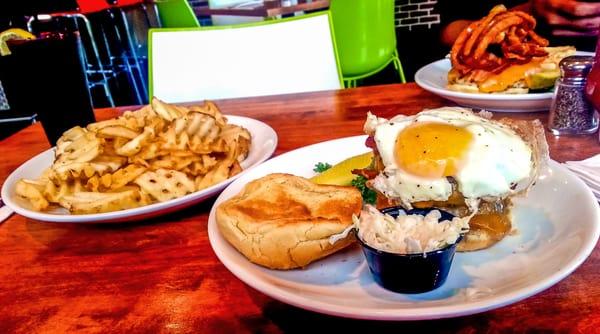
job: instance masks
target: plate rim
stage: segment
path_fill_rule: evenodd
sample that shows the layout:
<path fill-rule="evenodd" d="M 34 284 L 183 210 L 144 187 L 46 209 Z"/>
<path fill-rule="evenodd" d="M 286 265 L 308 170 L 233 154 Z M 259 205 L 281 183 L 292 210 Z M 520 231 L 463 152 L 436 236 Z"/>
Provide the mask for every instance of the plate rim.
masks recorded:
<path fill-rule="evenodd" d="M 436 65 L 443 63 L 449 62 L 451 61 L 445 58 L 430 63 L 420 68 L 415 74 L 415 82 L 422 88 L 443 97 L 449 96 L 457 98 L 475 100 L 479 102 L 492 101 L 537 101 L 547 99 L 551 99 L 553 95 L 553 92 L 519 94 L 494 94 L 472 93 L 454 91 L 444 88 L 431 85 L 423 80 L 423 73 Z"/>
<path fill-rule="evenodd" d="M 369 320 L 394 320 L 398 321 L 448 318 L 469 315 L 484 312 L 518 302 L 537 294 L 551 287 L 568 276 L 584 262 L 594 250 L 600 236 L 600 208 L 593 195 L 585 183 L 558 162 L 551 160 L 548 167 L 555 168 L 568 175 L 578 187 L 583 188 L 587 201 L 591 201 L 594 205 L 593 215 L 594 229 L 585 242 L 585 246 L 579 251 L 567 265 L 536 283 L 483 300 L 462 302 L 459 308 L 455 305 L 436 306 L 413 309 L 411 314 L 410 308 L 396 309 L 385 309 L 375 310 L 370 308 L 367 312 L 351 307 L 323 302 L 305 297 L 301 294 L 295 294 L 277 286 L 260 279 L 255 279 L 223 254 L 215 244 L 219 242 L 216 238 L 221 236 L 216 223 L 215 214 L 216 208 L 224 199 L 222 198 L 227 189 L 236 185 L 242 180 L 237 180 L 228 185 L 215 201 L 210 212 L 207 226 L 210 245 L 218 259 L 237 278 L 254 289 L 275 299 L 300 308 L 316 312 L 340 317 Z M 355 139 L 366 136 L 362 135 L 336 139 L 301 147 L 270 159 L 267 163 L 285 158 L 288 154 L 322 144 L 337 141 Z"/>
<path fill-rule="evenodd" d="M 44 222 L 63 223 L 117 223 L 128 219 L 133 220 L 137 217 L 143 217 L 147 215 L 154 216 L 162 215 L 161 212 L 187 204 L 197 203 L 205 198 L 213 196 L 221 189 L 225 189 L 226 186 L 249 171 L 267 161 L 274 153 L 278 145 L 278 136 L 275 130 L 271 126 L 266 123 L 256 119 L 244 116 L 232 115 L 223 115 L 234 125 L 236 121 L 245 122 L 253 122 L 268 132 L 268 137 L 274 142 L 264 154 L 260 156 L 256 163 L 243 170 L 239 173 L 227 179 L 209 187 L 168 201 L 153 203 L 148 205 L 127 209 L 102 213 L 73 215 L 74 214 L 55 214 L 44 212 L 39 212 L 25 208 L 15 202 L 11 195 L 11 189 L 9 189 L 9 184 L 14 184 L 17 174 L 29 163 L 34 160 L 55 150 L 55 146 L 37 154 L 21 164 L 9 174 L 2 184 L 0 195 L 4 203 L 16 213 L 24 217 Z"/>
<path fill-rule="evenodd" d="M 519 94 L 484 94 L 460 92 L 452 91 L 445 88 L 434 86 L 429 84 L 423 80 L 423 73 L 431 67 L 431 68 L 438 64 L 450 62 L 450 58 L 443 58 L 427 64 L 418 69 L 414 76 L 415 82 L 418 86 L 430 92 L 447 99 L 453 98 L 460 99 L 467 99 L 478 103 L 506 101 L 519 102 L 531 102 L 535 101 L 540 102 L 544 100 L 551 100 L 554 92 Z M 520 108 L 514 107 L 501 110 L 504 112 L 525 112 L 542 111 L 542 109 L 534 108 L 533 109 L 525 108 L 525 110 L 517 110 Z M 583 51 L 576 51 L 575 55 L 595 56 L 595 52 Z M 491 110 L 500 110 L 497 108 L 488 108 Z"/>

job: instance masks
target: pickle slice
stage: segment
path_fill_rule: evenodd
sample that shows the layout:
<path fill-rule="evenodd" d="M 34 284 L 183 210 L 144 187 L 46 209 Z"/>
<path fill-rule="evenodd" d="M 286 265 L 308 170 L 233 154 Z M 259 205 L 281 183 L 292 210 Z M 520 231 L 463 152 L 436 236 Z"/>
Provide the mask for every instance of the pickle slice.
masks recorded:
<path fill-rule="evenodd" d="M 529 88 L 534 90 L 539 89 L 549 88 L 554 86 L 556 80 L 559 78 L 560 74 L 559 70 L 555 70 L 549 71 L 538 72 L 526 77 L 526 83 Z"/>

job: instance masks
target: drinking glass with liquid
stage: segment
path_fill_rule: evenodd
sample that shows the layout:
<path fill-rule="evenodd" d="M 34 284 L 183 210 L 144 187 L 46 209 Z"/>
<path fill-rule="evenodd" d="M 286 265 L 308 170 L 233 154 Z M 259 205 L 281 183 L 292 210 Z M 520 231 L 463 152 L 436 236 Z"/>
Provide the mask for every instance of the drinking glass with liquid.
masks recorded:
<path fill-rule="evenodd" d="M 86 66 L 81 41 L 78 33 L 53 33 L 34 40 L 24 40 L 10 41 L 9 46 L 11 53 L 9 61 L 11 70 L 17 71 L 21 78 L 16 96 L 11 97 L 11 105 L 20 110 L 37 114 L 37 119 L 41 122 L 50 145 L 54 145 L 63 132 L 75 126 L 84 126 L 95 121 L 86 72 Z"/>

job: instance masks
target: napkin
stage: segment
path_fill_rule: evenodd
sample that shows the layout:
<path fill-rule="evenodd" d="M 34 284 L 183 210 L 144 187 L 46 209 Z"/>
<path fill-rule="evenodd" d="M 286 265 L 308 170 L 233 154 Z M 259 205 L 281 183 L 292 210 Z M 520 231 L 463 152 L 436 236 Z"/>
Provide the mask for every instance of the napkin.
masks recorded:
<path fill-rule="evenodd" d="M 600 200 L 600 153 L 587 159 L 579 161 L 567 161 L 564 165 L 581 179 L 585 182 L 592 191 L 599 202 Z"/>
<path fill-rule="evenodd" d="M 0 206 L 0 224 L 1 223 L 5 220 L 9 218 L 14 212 L 8 206 Z M 2 201 L 0 199 L 0 205 L 2 204 Z"/>

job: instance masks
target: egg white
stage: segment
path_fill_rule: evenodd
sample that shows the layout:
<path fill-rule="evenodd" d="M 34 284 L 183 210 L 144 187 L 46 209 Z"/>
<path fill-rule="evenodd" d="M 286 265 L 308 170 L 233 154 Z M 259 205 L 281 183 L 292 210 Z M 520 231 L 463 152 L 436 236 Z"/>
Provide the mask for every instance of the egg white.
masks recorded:
<path fill-rule="evenodd" d="M 466 156 L 465 163 L 453 177 L 456 181 L 459 190 L 466 199 L 476 199 L 484 197 L 505 197 L 513 192 L 518 183 L 528 179 L 532 168 L 532 150 L 512 129 L 500 123 L 478 116 L 467 109 L 456 107 L 446 107 L 437 109 L 426 110 L 416 115 L 410 116 L 399 115 L 389 120 L 369 115 L 364 129 L 374 131 L 374 139 L 385 168 L 373 181 L 372 186 L 389 198 L 398 199 L 405 205 L 419 201 L 446 201 L 452 193 L 452 186 L 446 177 L 426 178 L 408 173 L 397 165 L 394 153 L 396 139 L 403 129 L 416 122 L 442 123 L 462 127 L 473 134 L 473 139 Z"/>

